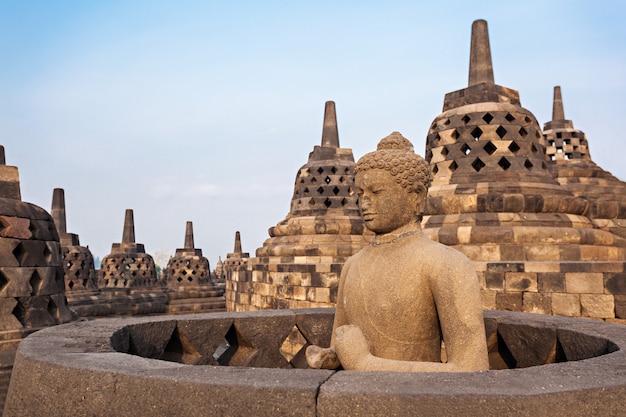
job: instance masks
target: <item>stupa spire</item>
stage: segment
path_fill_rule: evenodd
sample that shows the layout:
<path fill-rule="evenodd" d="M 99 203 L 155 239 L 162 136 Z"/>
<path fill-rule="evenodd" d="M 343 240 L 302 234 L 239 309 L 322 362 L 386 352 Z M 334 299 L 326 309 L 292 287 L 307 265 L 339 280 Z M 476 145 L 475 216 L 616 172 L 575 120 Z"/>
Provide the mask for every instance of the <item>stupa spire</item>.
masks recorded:
<path fill-rule="evenodd" d="M 62 236 L 66 234 L 66 214 L 64 192 L 63 188 L 54 188 L 53 193 L 52 207 L 51 214 L 53 219 L 59 236 Z"/>
<path fill-rule="evenodd" d="M 339 148 L 338 130 L 337 123 L 335 107 L 335 103 L 332 101 L 326 101 L 325 106 L 324 119 L 322 137 L 322 147 L 328 147 Z"/>
<path fill-rule="evenodd" d="M 469 75 L 469 81 L 468 86 L 484 83 L 491 84 L 495 84 L 492 64 L 487 21 L 481 19 L 473 22 L 472 26 Z"/>
<path fill-rule="evenodd" d="M 236 254 L 240 254 L 242 253 L 242 249 L 240 236 L 240 232 L 238 231 L 236 231 L 235 242 L 234 249 L 234 253 Z"/>
<path fill-rule="evenodd" d="M 133 209 L 126 209 L 125 216 L 123 235 L 122 239 L 122 243 L 135 243 L 135 235 L 134 222 Z"/>
<path fill-rule="evenodd" d="M 555 86 L 554 89 L 553 104 L 552 121 L 561 120 L 565 120 L 563 103 L 561 94 L 561 90 L 560 86 Z"/>
<path fill-rule="evenodd" d="M 193 226 L 191 221 L 187 221 L 186 223 L 186 227 L 184 244 L 184 248 L 187 249 L 194 249 L 194 243 Z"/>

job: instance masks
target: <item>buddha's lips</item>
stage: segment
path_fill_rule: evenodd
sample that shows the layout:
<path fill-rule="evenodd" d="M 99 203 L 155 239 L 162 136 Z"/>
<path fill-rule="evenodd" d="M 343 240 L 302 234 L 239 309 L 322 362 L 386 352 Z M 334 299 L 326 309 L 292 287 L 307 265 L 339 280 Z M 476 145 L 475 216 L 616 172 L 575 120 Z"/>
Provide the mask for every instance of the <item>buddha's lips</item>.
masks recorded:
<path fill-rule="evenodd" d="M 376 213 L 372 213 L 366 212 L 368 213 L 362 213 L 363 220 L 366 221 L 372 220 L 376 215 Z"/>

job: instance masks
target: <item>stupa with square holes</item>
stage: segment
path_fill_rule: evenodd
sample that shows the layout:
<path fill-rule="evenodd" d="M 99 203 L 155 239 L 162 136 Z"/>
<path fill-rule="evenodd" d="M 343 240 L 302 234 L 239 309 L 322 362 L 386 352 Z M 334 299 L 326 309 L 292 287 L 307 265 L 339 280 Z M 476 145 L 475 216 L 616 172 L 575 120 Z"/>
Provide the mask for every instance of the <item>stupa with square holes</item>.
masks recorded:
<path fill-rule="evenodd" d="M 552 120 L 544 124 L 543 138 L 547 156 L 551 161 L 550 168 L 558 182 L 574 194 L 587 199 L 591 205 L 588 214 L 594 226 L 600 229 L 609 231 L 622 237 L 626 237 L 626 184 L 596 164 L 591 157 L 588 139 L 583 131 L 574 128 L 572 120 L 565 119 L 563 100 L 560 86 L 554 87 Z"/>
<path fill-rule="evenodd" d="M 426 159 L 430 161 L 433 180 L 430 190 L 423 224 L 426 234 L 433 239 L 456 248 L 474 261 L 483 286 L 484 308 L 609 319 L 615 319 L 615 297 L 626 292 L 623 282 L 626 253 L 626 240 L 614 234 L 598 229 L 588 217 L 590 204 L 557 181 L 551 173 L 541 130 L 533 114 L 521 106 L 518 92 L 495 84 L 493 74 L 486 20 L 477 20 L 472 27 L 469 87 L 446 94 L 442 114 L 436 117 L 427 136 Z"/>

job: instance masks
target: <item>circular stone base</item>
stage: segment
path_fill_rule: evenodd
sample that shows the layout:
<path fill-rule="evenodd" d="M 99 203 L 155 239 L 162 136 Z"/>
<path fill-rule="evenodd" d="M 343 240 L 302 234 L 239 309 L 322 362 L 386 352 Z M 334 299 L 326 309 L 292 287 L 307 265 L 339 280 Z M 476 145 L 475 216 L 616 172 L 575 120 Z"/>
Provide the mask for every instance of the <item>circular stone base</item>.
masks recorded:
<path fill-rule="evenodd" d="M 310 343 L 328 343 L 334 311 L 330 309 L 307 310 L 279 310 L 239 313 L 215 313 L 191 315 L 99 320 L 75 323 L 45 329 L 29 336 L 20 343 L 6 402 L 5 417 L 43 415 L 47 417 L 73 415 L 160 416 L 183 415 L 275 416 L 286 415 L 312 416 L 449 415 L 478 416 L 524 415 L 613 416 L 626 414 L 626 327 L 597 321 L 531 314 L 491 311 L 484 312 L 492 367 L 517 367 L 473 373 L 399 373 L 292 369 L 301 365 L 301 355 L 296 352 L 294 358 L 280 354 L 286 340 L 295 330 Z"/>

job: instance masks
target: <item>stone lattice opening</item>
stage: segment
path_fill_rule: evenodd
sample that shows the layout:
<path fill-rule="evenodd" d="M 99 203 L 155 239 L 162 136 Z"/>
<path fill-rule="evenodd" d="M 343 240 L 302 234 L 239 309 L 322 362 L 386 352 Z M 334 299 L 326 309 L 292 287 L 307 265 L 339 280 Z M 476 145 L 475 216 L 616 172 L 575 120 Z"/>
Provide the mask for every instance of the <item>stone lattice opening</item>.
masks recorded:
<path fill-rule="evenodd" d="M 497 148 L 490 140 L 483 148 L 487 154 L 492 155 L 497 149 Z"/>
<path fill-rule="evenodd" d="M 525 168 L 529 170 L 534 166 L 530 160 L 526 159 L 524 163 Z"/>
<path fill-rule="evenodd" d="M 510 168 L 511 164 L 505 157 L 503 157 L 498 161 L 498 165 L 504 170 L 508 170 Z"/>
<path fill-rule="evenodd" d="M 476 172 L 478 172 L 483 168 L 485 167 L 485 163 L 481 160 L 478 158 L 477 158 L 472 162 L 472 166 Z"/>
<path fill-rule="evenodd" d="M 284 357 L 287 362 L 291 362 L 294 357 L 307 345 L 307 341 L 296 325 L 294 325 L 290 333 L 287 338 L 282 342 L 280 349 L 280 354 Z"/>
<path fill-rule="evenodd" d="M 478 141 L 482 135 L 483 133 L 483 132 L 478 126 L 471 131 L 471 136 L 475 139 L 473 140 Z"/>
<path fill-rule="evenodd" d="M 487 124 L 491 124 L 490 123 L 494 118 L 494 116 L 489 113 L 486 113 L 482 118 Z"/>
<path fill-rule="evenodd" d="M 226 350 L 216 359 L 219 364 L 223 366 L 246 366 L 252 357 L 257 352 L 257 348 L 242 334 L 238 331 L 234 325 L 232 325 L 225 336 L 225 339 L 227 346 Z"/>

